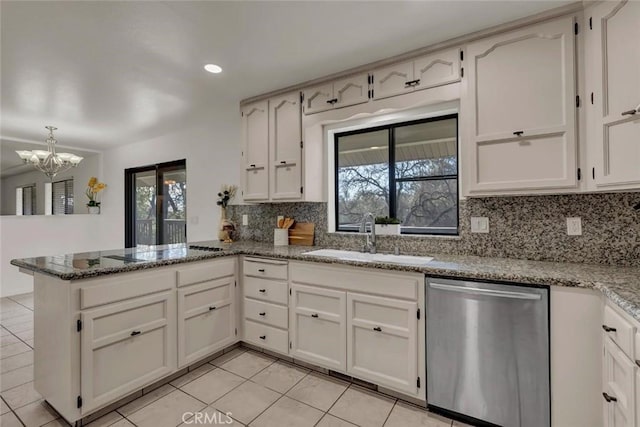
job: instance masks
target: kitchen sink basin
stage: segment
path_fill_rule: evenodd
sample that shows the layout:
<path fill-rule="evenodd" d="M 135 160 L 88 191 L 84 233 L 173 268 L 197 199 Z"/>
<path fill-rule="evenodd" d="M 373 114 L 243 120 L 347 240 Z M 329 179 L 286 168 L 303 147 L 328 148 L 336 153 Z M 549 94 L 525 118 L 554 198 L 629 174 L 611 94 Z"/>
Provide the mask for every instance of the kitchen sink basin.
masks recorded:
<path fill-rule="evenodd" d="M 431 257 L 413 256 L 405 255 L 383 254 L 384 253 L 373 254 L 354 251 L 326 249 L 304 252 L 302 255 L 314 256 L 331 258 L 348 261 L 369 262 L 375 262 L 396 264 L 416 266 L 424 266 L 434 259 Z"/>

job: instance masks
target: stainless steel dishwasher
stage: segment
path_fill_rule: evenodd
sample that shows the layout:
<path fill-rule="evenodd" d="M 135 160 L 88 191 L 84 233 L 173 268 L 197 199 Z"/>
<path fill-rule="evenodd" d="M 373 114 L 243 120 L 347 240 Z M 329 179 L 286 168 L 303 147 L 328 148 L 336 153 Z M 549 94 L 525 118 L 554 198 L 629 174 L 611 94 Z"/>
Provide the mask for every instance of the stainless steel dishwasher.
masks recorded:
<path fill-rule="evenodd" d="M 477 425 L 513 427 L 550 427 L 549 292 L 547 286 L 526 286 L 441 279 L 428 277 L 426 281 L 426 307 L 427 405 L 432 410 Z"/>

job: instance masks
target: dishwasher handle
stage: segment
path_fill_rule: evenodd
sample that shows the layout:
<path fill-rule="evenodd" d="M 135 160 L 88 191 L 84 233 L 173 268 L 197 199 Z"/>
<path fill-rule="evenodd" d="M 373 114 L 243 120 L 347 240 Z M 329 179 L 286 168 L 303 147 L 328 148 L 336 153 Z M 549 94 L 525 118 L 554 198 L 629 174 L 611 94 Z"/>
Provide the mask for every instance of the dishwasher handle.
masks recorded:
<path fill-rule="evenodd" d="M 505 291 L 472 287 L 468 287 L 435 283 L 430 283 L 429 286 L 434 289 L 455 292 L 496 297 L 527 300 L 541 300 L 541 295 L 539 294 L 521 292 Z"/>

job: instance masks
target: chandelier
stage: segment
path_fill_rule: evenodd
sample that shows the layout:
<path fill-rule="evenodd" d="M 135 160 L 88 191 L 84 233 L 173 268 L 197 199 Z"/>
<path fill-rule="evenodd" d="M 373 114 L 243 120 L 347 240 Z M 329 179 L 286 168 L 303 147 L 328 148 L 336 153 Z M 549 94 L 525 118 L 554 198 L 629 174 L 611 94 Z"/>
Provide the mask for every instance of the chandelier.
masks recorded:
<path fill-rule="evenodd" d="M 78 165 L 84 158 L 70 153 L 56 153 L 55 146 L 57 140 L 54 138 L 53 131 L 58 129 L 53 126 L 44 126 L 50 131 L 46 141 L 47 145 L 47 150 L 32 150 L 34 151 L 23 150 L 15 151 L 25 164 L 30 164 L 51 179 L 58 174 Z"/>

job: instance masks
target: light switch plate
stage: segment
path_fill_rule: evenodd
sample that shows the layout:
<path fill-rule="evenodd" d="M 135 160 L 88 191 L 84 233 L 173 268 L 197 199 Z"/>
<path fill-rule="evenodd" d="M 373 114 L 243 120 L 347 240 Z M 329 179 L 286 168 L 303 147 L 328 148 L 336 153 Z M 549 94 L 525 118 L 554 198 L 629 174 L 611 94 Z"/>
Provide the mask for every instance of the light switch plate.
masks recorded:
<path fill-rule="evenodd" d="M 474 233 L 489 233 L 489 221 L 488 217 L 471 217 L 471 232 Z"/>
<path fill-rule="evenodd" d="M 571 236 L 578 236 L 582 235 L 582 229 L 581 218 L 579 217 L 567 217 L 567 234 Z"/>
<path fill-rule="evenodd" d="M 247 214 L 243 214 L 242 217 L 242 224 L 243 226 L 247 226 L 249 225 L 249 221 L 248 216 Z"/>

